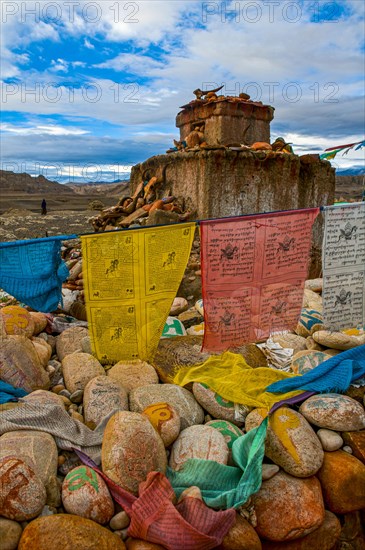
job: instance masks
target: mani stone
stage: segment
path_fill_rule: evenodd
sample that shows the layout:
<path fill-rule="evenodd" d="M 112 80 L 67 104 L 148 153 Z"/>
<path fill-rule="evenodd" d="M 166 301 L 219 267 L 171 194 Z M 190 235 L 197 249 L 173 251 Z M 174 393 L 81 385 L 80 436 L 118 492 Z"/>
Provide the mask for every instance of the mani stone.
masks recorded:
<path fill-rule="evenodd" d="M 0 460 L 0 515 L 8 519 L 19 521 L 24 521 L 34 518 L 40 514 L 46 502 L 46 490 L 41 480 L 29 466 L 24 461 L 12 456 Z"/>
<path fill-rule="evenodd" d="M 21 537 L 18 550 L 108 550 L 125 550 L 125 546 L 122 540 L 112 532 L 93 521 L 75 515 L 67 514 L 54 514 L 56 515 L 42 517 L 38 518 L 27 525 Z"/>
<path fill-rule="evenodd" d="M 320 483 L 316 477 L 301 479 L 292 476 L 284 472 L 280 472 L 268 480 L 263 482 L 259 492 L 252 497 L 257 519 L 256 531 L 260 537 L 274 541 L 285 541 L 300 538 L 316 530 L 324 521 L 325 513 Z"/>
<path fill-rule="evenodd" d="M 205 426 L 210 426 L 218 430 L 223 436 L 230 451 L 234 442 L 234 441 L 243 435 L 243 433 L 237 426 L 232 423 L 228 421 L 222 420 L 211 420 L 206 423 Z"/>
<path fill-rule="evenodd" d="M 223 435 L 218 430 L 206 425 L 197 425 L 186 428 L 182 431 L 172 447 L 170 456 L 169 465 L 173 470 L 179 470 L 186 461 L 191 458 L 210 460 L 223 464 L 227 464 L 228 460 L 229 451 Z"/>
<path fill-rule="evenodd" d="M 165 402 L 160 403 L 156 403 L 149 406 L 144 410 L 142 414 L 145 415 L 161 437 L 164 443 L 165 447 L 169 447 L 176 439 L 180 432 L 180 428 L 181 424 L 180 417 L 176 409 Z"/>
<path fill-rule="evenodd" d="M 188 309 L 188 303 L 186 299 L 182 297 L 176 297 L 173 301 L 170 311 L 169 315 L 172 316 L 177 316 Z"/>
<path fill-rule="evenodd" d="M 18 543 L 22 533 L 22 528 L 20 524 L 15 521 L 0 517 L 0 538 L 1 550 L 16 550 L 18 546 Z"/>
<path fill-rule="evenodd" d="M 306 339 L 303 337 L 296 334 L 288 333 L 278 334 L 271 337 L 272 341 L 279 344 L 282 348 L 286 348 L 293 349 L 293 354 L 306 349 Z"/>
<path fill-rule="evenodd" d="M 130 410 L 136 412 L 141 412 L 148 406 L 156 403 L 165 402 L 176 409 L 179 414 L 181 422 L 181 430 L 196 424 L 202 424 L 204 421 L 204 411 L 189 391 L 182 387 L 172 384 L 151 384 L 136 389 L 131 392 L 129 396 L 129 400 Z"/>
<path fill-rule="evenodd" d="M 0 310 L 0 317 L 2 321 L 5 331 L 6 335 L 14 335 L 23 336 L 30 338 L 34 334 L 35 324 L 33 319 L 29 312 L 24 308 L 20 306 L 6 306 Z"/>
<path fill-rule="evenodd" d="M 220 548 L 223 550 L 261 550 L 262 546 L 259 538 L 255 530 L 246 519 L 245 519 L 236 512 L 236 519 L 234 524 L 223 539 Z"/>
<path fill-rule="evenodd" d="M 305 338 L 312 335 L 323 327 L 322 313 L 317 310 L 303 308 L 295 331 L 297 334 Z"/>
<path fill-rule="evenodd" d="M 309 309 L 313 309 L 322 312 L 323 307 L 322 302 L 322 298 L 318 293 L 314 292 L 310 289 L 305 288 L 304 290 L 303 303 L 303 307 Z"/>
<path fill-rule="evenodd" d="M 234 403 L 223 398 L 203 383 L 199 383 L 193 382 L 193 394 L 196 400 L 211 416 L 215 418 L 229 421 L 235 423 L 235 408 Z"/>
<path fill-rule="evenodd" d="M 334 332 L 323 330 L 319 330 L 313 334 L 313 339 L 318 343 L 326 347 L 340 350 L 344 351 L 355 347 L 360 345 L 365 344 L 365 337 L 356 336 L 352 336 L 345 334 L 341 332 Z"/>
<path fill-rule="evenodd" d="M 61 361 L 68 355 L 73 353 L 82 351 L 82 339 L 88 335 L 88 329 L 81 327 L 70 327 L 62 332 L 57 338 L 56 343 L 56 349 L 59 361 Z"/>
<path fill-rule="evenodd" d="M 165 473 L 167 461 L 164 443 L 147 418 L 140 414 L 132 412 L 121 411 L 110 417 L 104 432 L 101 455 L 103 472 L 129 492 L 137 495 L 139 484 L 146 479 L 149 472 L 156 471 Z"/>
<path fill-rule="evenodd" d="M 310 423 L 320 427 L 336 431 L 357 431 L 365 428 L 365 411 L 361 404 L 348 396 L 332 393 L 328 393 L 310 397 L 300 407 L 299 411 Z"/>
<path fill-rule="evenodd" d="M 318 293 L 322 292 L 323 288 L 323 278 L 317 278 L 315 279 L 310 279 L 305 281 L 305 288 L 308 289 L 312 290 L 314 292 Z"/>
<path fill-rule="evenodd" d="M 106 376 L 104 369 L 96 358 L 89 354 L 80 352 L 76 352 L 66 356 L 62 361 L 62 370 L 66 388 L 71 394 L 78 390 L 84 390 L 89 381 L 98 376 Z"/>
<path fill-rule="evenodd" d="M 50 385 L 50 380 L 48 375 L 42 366 L 38 355 L 34 345 L 26 336 L 9 336 L 2 341 L 0 347 L 0 379 L 12 385 L 17 388 L 22 388 L 27 392 L 31 392 L 37 389 L 48 389 Z"/>
<path fill-rule="evenodd" d="M 106 484 L 102 477 L 90 467 L 82 465 L 75 468 L 65 476 L 62 486 L 62 501 L 64 509 L 69 513 L 77 515 L 94 521 L 100 524 L 105 524 L 109 522 L 114 514 L 114 504 Z"/>
<path fill-rule="evenodd" d="M 308 477 L 314 475 L 322 465 L 323 459 L 323 451 L 322 446 L 317 436 L 311 426 L 301 414 L 287 407 L 281 407 L 274 412 L 270 417 L 265 444 L 265 455 L 291 475 L 302 478 Z M 254 409 L 246 418 L 246 422 L 245 427 L 247 432 L 260 425 L 262 421 L 267 415 L 266 409 Z"/>
<path fill-rule="evenodd" d="M 61 397 L 57 394 L 53 392 L 44 390 L 36 390 L 24 397 L 23 401 L 33 404 L 38 403 L 45 406 L 50 405 L 57 405 L 64 409 L 65 409 L 64 403 Z"/>
<path fill-rule="evenodd" d="M 263 541 L 262 550 L 334 550 L 336 544 L 341 534 L 341 524 L 336 515 L 326 509 L 324 521 L 316 530 L 309 534 L 296 540 L 276 543 L 277 542 Z"/>
<path fill-rule="evenodd" d="M 128 395 L 126 390 L 120 385 L 118 381 L 105 376 L 98 376 L 89 381 L 85 387 L 83 400 L 84 408 L 84 415 L 85 421 L 98 425 L 100 421 L 114 411 L 123 410 L 128 410 Z"/>
<path fill-rule="evenodd" d="M 294 373 L 302 375 L 311 370 L 330 358 L 326 353 L 319 351 L 309 350 L 297 353 L 292 359 L 291 367 Z"/>
<path fill-rule="evenodd" d="M 365 508 L 365 465 L 359 460 L 353 456 L 343 451 L 339 450 L 334 452 L 325 453 L 323 464 L 317 475 L 322 486 L 323 496 L 326 506 L 329 510 L 337 514 L 344 514 Z"/>
<path fill-rule="evenodd" d="M 344 442 L 341 436 L 337 432 L 330 430 L 321 428 L 317 432 L 317 436 L 321 442 L 324 451 L 331 452 L 335 451 L 341 448 Z"/>
<path fill-rule="evenodd" d="M 119 382 L 119 384 L 123 386 L 128 393 L 133 390 L 139 387 L 151 384 L 158 384 L 159 382 L 158 376 L 156 370 L 151 365 L 144 361 L 139 360 L 131 362 L 121 361 L 115 364 L 112 368 L 107 371 L 107 376 Z"/>

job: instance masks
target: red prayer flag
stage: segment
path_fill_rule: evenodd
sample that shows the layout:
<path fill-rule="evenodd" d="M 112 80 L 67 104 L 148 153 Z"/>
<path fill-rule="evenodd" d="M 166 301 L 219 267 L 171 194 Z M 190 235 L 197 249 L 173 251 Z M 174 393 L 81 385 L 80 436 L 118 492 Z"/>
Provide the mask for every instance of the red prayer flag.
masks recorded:
<path fill-rule="evenodd" d="M 307 209 L 214 220 L 201 221 L 202 293 L 204 306 L 205 328 L 203 351 L 221 351 L 239 346 L 245 343 L 259 341 L 267 338 L 271 333 L 295 328 L 301 311 L 304 286 L 308 268 L 313 223 L 319 212 L 319 208 Z"/>

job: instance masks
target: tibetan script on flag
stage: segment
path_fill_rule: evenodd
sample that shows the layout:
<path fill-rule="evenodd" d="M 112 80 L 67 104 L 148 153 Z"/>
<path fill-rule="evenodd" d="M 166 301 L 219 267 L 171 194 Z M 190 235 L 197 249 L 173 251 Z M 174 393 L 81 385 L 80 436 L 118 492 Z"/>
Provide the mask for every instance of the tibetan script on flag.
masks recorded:
<path fill-rule="evenodd" d="M 157 347 L 167 317 L 184 273 L 189 257 L 195 230 L 195 223 L 182 224 L 106 233 L 81 237 L 82 243 L 85 299 L 93 352 L 102 364 L 113 364 L 121 360 L 151 359 Z"/>
<path fill-rule="evenodd" d="M 307 274 L 313 222 L 319 212 L 318 208 L 301 210 L 201 222 L 202 281 L 205 321 L 205 331 L 203 349 L 207 351 L 220 351 L 250 342 L 260 341 L 268 337 L 271 333 L 295 328 L 300 314 L 303 297 L 304 284 Z"/>
<path fill-rule="evenodd" d="M 323 246 L 323 317 L 325 325 L 331 330 L 339 330 L 347 328 L 365 327 L 365 202 L 324 207 L 324 218 L 325 222 Z"/>

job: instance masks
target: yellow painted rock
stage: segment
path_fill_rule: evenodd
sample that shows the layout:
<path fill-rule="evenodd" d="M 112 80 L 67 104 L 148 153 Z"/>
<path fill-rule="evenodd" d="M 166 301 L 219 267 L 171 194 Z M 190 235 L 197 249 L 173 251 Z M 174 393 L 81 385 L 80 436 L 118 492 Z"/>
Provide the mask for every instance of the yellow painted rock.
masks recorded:
<path fill-rule="evenodd" d="M 29 338 L 33 335 L 35 327 L 34 321 L 30 314 L 26 309 L 19 306 L 6 306 L 0 310 L 0 315 L 2 318 L 5 329 L 6 334 L 11 335 L 20 335 L 25 336 Z"/>
<path fill-rule="evenodd" d="M 172 406 L 165 402 L 156 403 L 149 406 L 141 413 L 146 416 L 163 440 L 165 447 L 167 447 L 176 440 L 180 432 L 180 417 L 177 411 Z"/>

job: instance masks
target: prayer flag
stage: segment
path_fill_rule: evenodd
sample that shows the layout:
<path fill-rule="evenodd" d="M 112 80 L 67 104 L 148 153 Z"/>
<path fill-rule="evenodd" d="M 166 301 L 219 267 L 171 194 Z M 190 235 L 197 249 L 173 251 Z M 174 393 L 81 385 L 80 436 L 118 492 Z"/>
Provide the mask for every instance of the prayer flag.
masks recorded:
<path fill-rule="evenodd" d="M 307 274 L 311 241 L 312 225 L 319 212 L 318 208 L 215 220 L 201 221 L 202 287 L 205 321 L 205 331 L 203 345 L 204 351 L 222 351 L 229 348 L 235 348 L 242 344 L 266 339 L 271 333 L 295 328 L 300 314 L 302 304 L 304 284 Z"/>
<path fill-rule="evenodd" d="M 195 231 L 195 223 L 180 224 L 81 236 L 84 264 L 84 287 L 88 322 L 93 352 L 102 364 L 114 364 L 121 360 L 151 359 L 155 352 L 174 298 L 176 294 L 188 262 Z"/>

